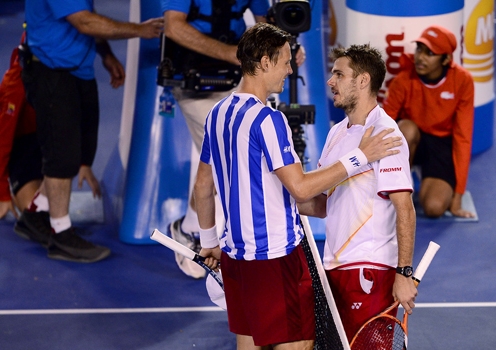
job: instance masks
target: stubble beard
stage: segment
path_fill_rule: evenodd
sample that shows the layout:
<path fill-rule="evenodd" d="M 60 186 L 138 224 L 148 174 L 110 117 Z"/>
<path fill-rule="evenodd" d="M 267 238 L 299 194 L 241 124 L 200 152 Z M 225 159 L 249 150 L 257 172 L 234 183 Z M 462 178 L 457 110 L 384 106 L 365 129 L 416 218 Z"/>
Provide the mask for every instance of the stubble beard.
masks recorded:
<path fill-rule="evenodd" d="M 339 101 L 334 102 L 334 107 L 343 109 L 346 114 L 348 115 L 353 112 L 356 108 L 358 103 L 358 89 L 356 85 L 356 79 L 353 79 L 350 83 L 350 88 L 348 92 L 348 96 L 344 98 L 341 102 Z"/>
<path fill-rule="evenodd" d="M 356 87 L 349 91 L 349 95 L 345 99 L 340 102 L 338 101 L 334 103 L 335 108 L 340 108 L 344 110 L 344 112 L 348 115 L 354 111 L 356 109 L 358 101 L 358 97 L 356 93 L 357 91 Z"/>

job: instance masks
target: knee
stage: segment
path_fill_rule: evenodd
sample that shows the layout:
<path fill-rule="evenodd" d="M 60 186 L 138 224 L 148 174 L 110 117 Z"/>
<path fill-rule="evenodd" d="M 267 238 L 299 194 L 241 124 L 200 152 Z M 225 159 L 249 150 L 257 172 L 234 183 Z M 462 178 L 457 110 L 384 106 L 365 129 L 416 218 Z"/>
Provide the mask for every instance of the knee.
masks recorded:
<path fill-rule="evenodd" d="M 448 206 L 443 201 L 431 198 L 432 199 L 427 200 L 422 203 L 422 206 L 424 213 L 427 217 L 434 218 L 438 218 L 442 216 L 448 208 Z"/>

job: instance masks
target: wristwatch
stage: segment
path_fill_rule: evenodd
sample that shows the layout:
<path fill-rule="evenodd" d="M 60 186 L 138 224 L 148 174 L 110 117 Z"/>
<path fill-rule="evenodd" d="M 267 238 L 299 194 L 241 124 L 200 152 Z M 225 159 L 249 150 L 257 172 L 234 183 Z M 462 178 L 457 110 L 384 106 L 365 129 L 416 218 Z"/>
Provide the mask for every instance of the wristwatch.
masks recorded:
<path fill-rule="evenodd" d="M 400 274 L 406 277 L 412 277 L 413 273 L 413 269 L 412 266 L 409 266 L 399 267 L 399 265 L 396 269 L 396 273 Z"/>

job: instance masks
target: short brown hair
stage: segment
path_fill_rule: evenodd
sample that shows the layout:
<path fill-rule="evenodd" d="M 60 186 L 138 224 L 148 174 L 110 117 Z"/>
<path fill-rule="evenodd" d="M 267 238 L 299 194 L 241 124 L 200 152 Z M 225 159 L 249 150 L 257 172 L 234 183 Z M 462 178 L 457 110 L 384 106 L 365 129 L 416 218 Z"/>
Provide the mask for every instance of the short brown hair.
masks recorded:
<path fill-rule="evenodd" d="M 370 44 L 364 44 L 362 45 L 352 45 L 347 48 L 337 48 L 333 49 L 330 55 L 331 59 L 334 61 L 341 57 L 345 57 L 349 58 L 349 64 L 354 73 L 353 76 L 355 79 L 358 75 L 367 72 L 371 78 L 371 93 L 377 96 L 378 93 L 384 81 L 386 73 L 386 66 L 381 54 L 377 49 L 370 46 Z"/>
<path fill-rule="evenodd" d="M 285 45 L 286 42 L 290 43 L 292 36 L 288 33 L 273 25 L 260 22 L 247 30 L 243 35 L 238 45 L 236 56 L 240 62 L 243 75 L 255 75 L 256 70 L 263 56 L 268 56 L 272 62 L 277 63 L 280 48 Z"/>

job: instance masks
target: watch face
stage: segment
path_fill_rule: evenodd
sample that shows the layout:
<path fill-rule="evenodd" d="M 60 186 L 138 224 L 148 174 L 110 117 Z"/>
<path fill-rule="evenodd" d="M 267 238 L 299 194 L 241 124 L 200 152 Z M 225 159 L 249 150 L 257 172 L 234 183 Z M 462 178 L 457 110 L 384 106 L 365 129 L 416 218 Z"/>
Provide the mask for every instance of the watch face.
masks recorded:
<path fill-rule="evenodd" d="M 396 270 L 397 273 L 402 275 L 406 277 L 411 277 L 413 274 L 413 268 L 410 266 L 406 266 L 402 267 L 397 267 Z"/>

